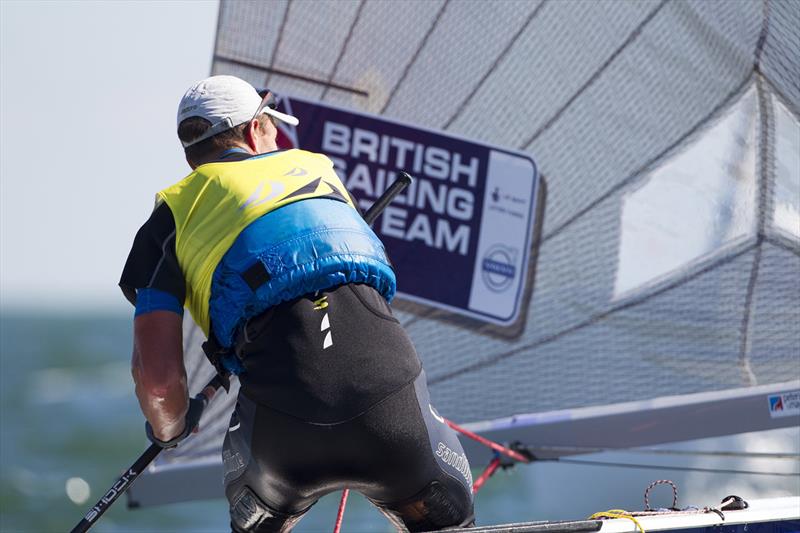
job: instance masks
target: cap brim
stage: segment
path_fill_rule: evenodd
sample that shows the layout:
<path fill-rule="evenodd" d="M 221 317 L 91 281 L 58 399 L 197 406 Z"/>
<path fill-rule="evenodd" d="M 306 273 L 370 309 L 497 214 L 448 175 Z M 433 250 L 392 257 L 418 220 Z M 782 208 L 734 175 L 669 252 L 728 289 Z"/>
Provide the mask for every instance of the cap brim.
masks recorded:
<path fill-rule="evenodd" d="M 281 121 L 292 126 L 299 126 L 299 120 L 295 117 L 275 110 L 265 106 L 262 112 L 272 116 Z"/>

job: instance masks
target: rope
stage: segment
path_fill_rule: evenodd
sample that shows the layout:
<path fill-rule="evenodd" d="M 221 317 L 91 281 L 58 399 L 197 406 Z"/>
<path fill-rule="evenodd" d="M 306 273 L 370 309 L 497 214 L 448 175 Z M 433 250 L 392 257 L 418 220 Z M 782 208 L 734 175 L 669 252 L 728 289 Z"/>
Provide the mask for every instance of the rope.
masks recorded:
<path fill-rule="evenodd" d="M 500 453 L 517 461 L 525 463 L 530 463 L 532 459 L 522 454 L 511 449 L 489 440 L 461 427 L 447 419 L 443 419 L 446 424 L 454 430 L 490 448 L 495 451 L 494 457 L 481 475 L 473 484 L 472 493 L 476 494 L 487 480 L 494 474 L 501 465 Z M 340 533 L 345 509 L 349 491 L 349 489 L 343 489 L 335 525 L 333 533 Z M 314 304 L 327 306 L 327 302 L 324 302 L 325 298 L 322 298 Z"/>
<path fill-rule="evenodd" d="M 655 510 L 650 508 L 649 497 L 650 491 L 656 486 L 660 484 L 669 484 L 672 488 L 673 496 L 673 500 L 672 505 L 670 509 L 677 510 L 678 494 L 678 490 L 676 484 L 670 480 L 666 479 L 662 479 L 660 480 L 656 480 L 649 484 L 644 493 L 645 511 Z"/>
<path fill-rule="evenodd" d="M 572 459 L 558 457 L 550 459 L 539 459 L 539 461 L 547 461 L 581 465 L 613 467 L 644 469 L 652 469 L 676 471 L 700 472 L 719 474 L 758 475 L 786 477 L 796 477 L 800 476 L 800 472 L 769 472 L 745 470 L 723 469 L 714 469 L 698 467 L 686 467 L 663 465 L 629 463 L 625 463 L 605 461 L 596 461 Z"/>
<path fill-rule="evenodd" d="M 489 464 L 481 475 L 478 479 L 474 481 L 472 490 L 473 494 L 476 494 L 487 480 L 494 474 L 501 464 L 501 460 L 499 454 L 495 453 L 495 455 Z"/>
<path fill-rule="evenodd" d="M 520 453 L 492 441 L 474 433 L 458 425 L 447 419 L 444 419 L 445 423 L 454 430 L 490 448 L 496 452 L 507 456 L 517 461 L 524 463 L 530 463 L 531 459 Z"/>
<path fill-rule="evenodd" d="M 633 521 L 641 532 L 646 532 L 635 517 L 647 517 L 669 515 L 683 515 L 713 513 L 717 514 L 722 521 L 725 522 L 725 516 L 719 509 L 711 507 L 705 507 L 701 508 L 693 507 L 688 507 L 681 509 L 677 508 L 677 487 L 675 483 L 670 480 L 663 479 L 651 482 L 645 490 L 645 501 L 646 511 L 630 512 L 619 509 L 614 509 L 607 511 L 595 513 L 588 519 L 621 518 Z M 653 510 L 650 506 L 649 501 L 649 493 L 655 486 L 660 484 L 667 484 L 671 486 L 673 490 L 673 507 Z M 721 508 L 731 505 L 727 510 L 747 508 L 747 503 L 738 496 L 728 496 L 722 501 Z"/>
<path fill-rule="evenodd" d="M 616 518 L 627 519 L 633 521 L 636 526 L 642 533 L 646 533 L 644 529 L 640 523 L 632 514 L 627 511 L 619 509 L 611 509 L 611 510 L 595 513 L 590 516 L 589 519 L 608 518 Z"/>
<path fill-rule="evenodd" d="M 334 528 L 333 533 L 340 533 L 343 519 L 343 516 L 349 492 L 349 489 L 343 489 L 342 494 L 337 514 L 336 522 Z"/>
<path fill-rule="evenodd" d="M 499 444 L 474 433 L 458 425 L 447 419 L 443 419 L 446 424 L 454 430 L 490 448 L 495 452 L 492 460 L 478 479 L 474 481 L 472 491 L 474 496 L 484 484 L 497 470 L 502 465 L 500 453 L 516 461 L 524 463 L 530 463 L 532 458 L 524 455 L 508 447 Z"/>

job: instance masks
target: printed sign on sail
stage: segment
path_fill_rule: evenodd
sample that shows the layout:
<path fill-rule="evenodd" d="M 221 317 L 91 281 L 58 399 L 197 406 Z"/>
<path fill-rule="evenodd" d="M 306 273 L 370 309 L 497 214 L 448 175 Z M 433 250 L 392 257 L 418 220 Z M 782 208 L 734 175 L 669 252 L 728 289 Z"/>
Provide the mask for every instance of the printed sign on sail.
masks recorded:
<path fill-rule="evenodd" d="M 295 147 L 328 155 L 346 186 L 364 210 L 395 180 L 400 169 L 408 172 L 416 179 L 384 212 L 372 227 L 384 242 L 398 275 L 398 296 L 499 325 L 512 324 L 519 315 L 533 237 L 539 180 L 535 163 L 527 154 L 496 147 L 368 114 L 292 97 L 283 97 L 280 104 L 282 110 L 300 119 L 300 127 L 282 129 L 279 141 L 280 147 Z"/>
<path fill-rule="evenodd" d="M 796 416 L 800 415 L 800 391 L 792 391 L 768 396 L 769 409 L 771 418 L 781 417 Z"/>

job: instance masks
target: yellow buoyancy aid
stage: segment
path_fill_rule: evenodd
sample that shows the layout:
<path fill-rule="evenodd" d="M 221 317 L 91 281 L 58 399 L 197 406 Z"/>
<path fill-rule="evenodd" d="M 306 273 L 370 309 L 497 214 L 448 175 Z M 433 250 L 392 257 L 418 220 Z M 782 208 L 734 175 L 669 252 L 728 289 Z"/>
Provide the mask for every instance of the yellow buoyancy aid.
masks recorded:
<path fill-rule="evenodd" d="M 166 202 L 174 216 L 176 231 L 176 255 L 186 282 L 186 306 L 199 326 L 208 336 L 210 328 L 209 303 L 213 274 L 220 261 L 242 231 L 256 219 L 284 205 L 308 198 L 335 197 L 354 207 L 343 184 L 335 173 L 330 159 L 320 154 L 295 149 L 258 156 L 243 161 L 210 163 L 199 166 L 189 175 L 178 183 L 159 192 L 156 200 Z"/>

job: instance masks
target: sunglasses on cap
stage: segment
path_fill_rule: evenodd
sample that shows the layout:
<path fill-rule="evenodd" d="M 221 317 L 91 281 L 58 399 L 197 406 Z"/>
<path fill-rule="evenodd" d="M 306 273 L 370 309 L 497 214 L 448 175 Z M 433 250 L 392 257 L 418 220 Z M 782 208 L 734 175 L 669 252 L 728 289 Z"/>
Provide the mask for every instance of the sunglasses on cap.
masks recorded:
<path fill-rule="evenodd" d="M 296 127 L 299 123 L 299 121 L 296 117 L 277 111 L 277 101 L 272 92 L 265 88 L 257 93 L 262 96 L 262 100 L 251 120 L 256 120 L 259 114 L 263 112 L 283 122 Z"/>
<path fill-rule="evenodd" d="M 256 110 L 251 120 L 256 120 L 259 114 L 262 113 L 265 107 L 275 111 L 277 107 L 277 102 L 274 96 L 270 90 L 266 89 L 258 92 L 262 99 L 260 104 Z"/>

